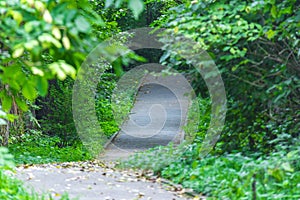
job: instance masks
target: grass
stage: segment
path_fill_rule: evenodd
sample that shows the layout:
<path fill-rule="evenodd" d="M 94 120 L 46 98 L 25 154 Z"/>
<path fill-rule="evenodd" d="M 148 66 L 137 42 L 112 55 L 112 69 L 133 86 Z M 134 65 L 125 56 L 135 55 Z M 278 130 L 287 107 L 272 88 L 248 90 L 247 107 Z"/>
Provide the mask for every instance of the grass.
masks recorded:
<path fill-rule="evenodd" d="M 9 146 L 10 153 L 14 156 L 14 162 L 17 164 L 37 164 L 46 163 L 61 162 L 78 161 L 89 160 L 93 158 L 88 151 L 81 142 L 77 142 L 69 146 L 60 147 L 61 141 L 60 137 L 53 137 L 47 136 L 39 132 L 35 131 L 34 133 L 30 133 L 22 135 L 22 137 L 18 139 L 18 142 L 14 143 Z"/>

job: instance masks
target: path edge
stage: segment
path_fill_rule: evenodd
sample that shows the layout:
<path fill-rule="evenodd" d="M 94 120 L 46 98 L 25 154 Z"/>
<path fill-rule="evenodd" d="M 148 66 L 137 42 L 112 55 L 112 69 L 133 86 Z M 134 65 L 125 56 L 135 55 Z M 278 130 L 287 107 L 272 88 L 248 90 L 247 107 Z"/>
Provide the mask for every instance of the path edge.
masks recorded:
<path fill-rule="evenodd" d="M 133 106 L 136 100 L 137 95 L 139 91 L 140 87 L 142 87 L 146 78 L 149 74 L 149 72 L 148 72 L 146 73 L 145 73 L 143 77 L 139 80 L 141 80 L 137 87 L 137 91 L 136 89 L 135 91 L 133 104 Z M 103 150 L 105 151 L 105 150 L 115 139 L 119 134 L 120 133 L 120 129 L 119 131 L 115 132 L 108 140 L 103 146 Z M 124 120 L 124 121 L 120 127 L 125 123 L 128 119 Z M 128 114 L 130 114 L 131 110 L 130 111 Z"/>

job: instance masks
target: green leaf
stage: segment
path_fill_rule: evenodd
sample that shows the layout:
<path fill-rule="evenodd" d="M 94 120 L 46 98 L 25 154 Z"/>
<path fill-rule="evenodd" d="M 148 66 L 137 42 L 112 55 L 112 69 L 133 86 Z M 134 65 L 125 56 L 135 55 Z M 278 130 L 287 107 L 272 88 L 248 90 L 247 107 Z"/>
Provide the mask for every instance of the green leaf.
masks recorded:
<path fill-rule="evenodd" d="M 37 96 L 37 92 L 33 85 L 29 82 L 25 82 L 27 83 L 23 86 L 22 91 L 22 93 L 25 98 L 29 100 L 34 100 Z"/>
<path fill-rule="evenodd" d="M 166 51 L 161 57 L 159 61 L 161 63 L 167 59 L 169 56 L 170 58 L 170 51 Z"/>
<path fill-rule="evenodd" d="M 1 94 L 2 98 L 1 99 L 2 103 L 2 107 L 5 112 L 9 112 L 12 106 L 12 97 L 8 95 L 7 95 L 4 91 L 2 96 Z"/>
<path fill-rule="evenodd" d="M 77 13 L 77 11 L 75 10 L 71 10 L 69 11 L 68 12 L 68 13 L 66 17 L 66 22 L 71 22 Z"/>
<path fill-rule="evenodd" d="M 139 0 L 129 0 L 129 2 L 128 6 L 132 11 L 134 15 L 135 19 L 138 19 L 139 14 L 143 11 L 144 7 L 143 1 Z"/>
<path fill-rule="evenodd" d="M 60 66 L 66 74 L 70 76 L 74 79 L 75 79 L 76 75 L 76 71 L 74 67 L 73 66 L 68 64 L 64 62 L 60 62 Z"/>
<path fill-rule="evenodd" d="M 75 21 L 76 26 L 78 30 L 79 31 L 85 33 L 91 32 L 90 31 L 90 27 L 91 29 L 89 22 L 82 16 L 78 16 Z"/>
<path fill-rule="evenodd" d="M 39 45 L 38 41 L 36 40 L 32 40 L 30 41 L 25 43 L 24 46 L 27 50 L 32 50 L 34 47 Z"/>
<path fill-rule="evenodd" d="M 71 44 L 69 38 L 66 36 L 65 35 L 62 39 L 63 45 L 66 50 L 69 50 L 71 48 Z"/>
<path fill-rule="evenodd" d="M 51 70 L 53 74 L 57 75 L 57 76 L 60 80 L 64 80 L 65 79 L 67 75 L 71 76 L 74 80 L 76 76 L 76 71 L 74 67 L 73 66 L 66 63 L 64 62 L 66 61 L 58 61 L 60 62 L 56 62 L 49 65 L 49 69 Z"/>
<path fill-rule="evenodd" d="M 27 106 L 26 101 L 19 98 L 16 98 L 16 102 L 19 108 L 23 111 L 27 111 L 28 109 L 28 104 Z"/>
<path fill-rule="evenodd" d="M 22 47 L 18 47 L 20 48 L 16 48 L 12 54 L 12 56 L 13 58 L 17 58 L 23 55 L 24 51 L 24 48 Z"/>
<path fill-rule="evenodd" d="M 66 78 L 66 74 L 64 72 L 60 67 L 59 63 L 58 62 L 54 62 L 56 63 L 53 63 L 49 65 L 49 68 L 55 76 L 56 74 L 57 76 L 60 80 L 64 80 Z"/>
<path fill-rule="evenodd" d="M 273 31 L 271 28 L 270 30 L 266 32 L 266 35 L 268 39 L 270 39 L 274 38 L 275 34 L 276 36 L 276 31 Z"/>
<path fill-rule="evenodd" d="M 282 168 L 286 171 L 290 172 L 294 172 L 294 170 L 291 166 L 290 163 L 286 162 L 282 164 Z"/>
<path fill-rule="evenodd" d="M 44 73 L 41 69 L 34 67 L 31 68 L 33 74 L 35 75 L 44 76 Z"/>
<path fill-rule="evenodd" d="M 23 18 L 22 14 L 20 12 L 16 11 L 11 11 L 11 13 L 15 21 L 19 24 L 22 22 Z"/>
<path fill-rule="evenodd" d="M 37 85 L 36 85 L 38 93 L 40 94 L 38 95 L 44 96 L 42 97 L 46 96 L 48 89 L 48 83 L 47 79 L 46 79 L 42 77 L 37 77 Z"/>
<path fill-rule="evenodd" d="M 230 52 L 231 54 L 235 54 L 236 52 L 237 51 L 233 48 L 230 48 Z"/>
<path fill-rule="evenodd" d="M 277 16 L 277 9 L 275 5 L 273 5 L 271 9 L 271 14 L 273 18 L 276 18 Z"/>
<path fill-rule="evenodd" d="M 51 35 L 47 33 L 45 33 L 41 35 L 38 38 L 38 40 L 43 44 L 41 45 L 46 46 L 46 44 L 51 43 L 58 48 L 61 48 L 62 46 L 60 42 Z"/>

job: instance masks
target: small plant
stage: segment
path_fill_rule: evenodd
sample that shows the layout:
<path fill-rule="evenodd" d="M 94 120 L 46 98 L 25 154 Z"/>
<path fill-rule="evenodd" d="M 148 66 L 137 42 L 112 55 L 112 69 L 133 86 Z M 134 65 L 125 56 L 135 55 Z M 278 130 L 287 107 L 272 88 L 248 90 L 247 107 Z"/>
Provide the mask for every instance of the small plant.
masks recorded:
<path fill-rule="evenodd" d="M 124 162 L 122 162 L 117 166 L 120 168 L 138 168 L 146 170 L 151 170 L 155 172 L 153 173 L 158 173 L 162 171 L 165 167 L 169 166 L 172 163 L 177 161 L 182 155 L 185 149 L 186 148 L 184 143 L 183 142 L 180 146 L 176 147 L 171 143 L 169 145 L 165 146 L 160 146 L 152 148 L 143 152 L 136 153 Z"/>
<path fill-rule="evenodd" d="M 184 129 L 185 133 L 185 139 L 188 141 L 192 142 L 196 142 L 201 143 L 204 139 L 210 123 L 211 117 L 210 106 L 211 108 L 211 102 L 209 98 L 196 97 L 193 101 L 188 111 L 187 124 L 183 129 Z"/>
<path fill-rule="evenodd" d="M 13 161 L 13 157 L 12 155 L 8 153 L 8 149 L 4 147 L 1 147 L 0 145 L 0 171 L 3 170 L 12 170 L 14 166 L 15 166 Z"/>

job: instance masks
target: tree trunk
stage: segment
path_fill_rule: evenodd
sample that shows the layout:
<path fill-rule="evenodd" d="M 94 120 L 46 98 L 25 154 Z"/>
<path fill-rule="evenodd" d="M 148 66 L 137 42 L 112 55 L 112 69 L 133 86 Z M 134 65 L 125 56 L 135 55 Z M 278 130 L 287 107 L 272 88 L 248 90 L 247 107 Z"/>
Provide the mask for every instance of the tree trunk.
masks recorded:
<path fill-rule="evenodd" d="M 10 130 L 10 123 L 11 122 L 7 121 L 7 125 L 5 125 L 1 126 L 0 133 L 0 134 L 2 137 L 1 146 L 8 146 L 8 142 Z"/>

